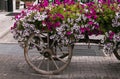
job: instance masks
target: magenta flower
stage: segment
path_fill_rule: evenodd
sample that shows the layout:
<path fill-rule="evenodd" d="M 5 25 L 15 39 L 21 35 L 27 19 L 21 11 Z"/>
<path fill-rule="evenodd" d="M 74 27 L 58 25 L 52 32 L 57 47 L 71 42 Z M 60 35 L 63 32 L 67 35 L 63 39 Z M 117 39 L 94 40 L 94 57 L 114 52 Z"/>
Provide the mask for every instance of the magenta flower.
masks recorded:
<path fill-rule="evenodd" d="M 120 0 L 117 0 L 118 3 L 120 3 Z"/>
<path fill-rule="evenodd" d="M 70 35 L 73 34 L 69 31 L 65 33 L 68 35 Z"/>
<path fill-rule="evenodd" d="M 98 18 L 96 14 L 95 16 L 94 14 L 93 19 L 97 19 Z"/>
<path fill-rule="evenodd" d="M 55 0 L 55 4 L 61 5 L 59 4 L 61 4 L 60 0 Z"/>
<path fill-rule="evenodd" d="M 84 10 L 85 7 L 82 3 L 81 5 Z"/>
<path fill-rule="evenodd" d="M 85 15 L 88 19 L 92 18 L 92 16 L 89 12 L 89 14 L 85 14 Z"/>
<path fill-rule="evenodd" d="M 62 14 L 58 13 L 57 12 L 56 16 L 62 19 L 64 19 L 64 16 Z"/>
<path fill-rule="evenodd" d="M 86 29 L 84 28 L 80 28 L 81 33 L 85 33 Z"/>
<path fill-rule="evenodd" d="M 85 31 L 90 31 L 90 28 L 88 27 L 84 28 L 87 30 Z"/>
<path fill-rule="evenodd" d="M 58 13 L 56 14 L 51 18 L 54 20 L 56 20 L 56 18 L 59 18 L 63 20 L 64 18 L 64 16 L 62 14 Z"/>
<path fill-rule="evenodd" d="M 96 24 L 94 24 L 96 30 L 97 29 L 100 27 L 100 26 Z"/>
<path fill-rule="evenodd" d="M 108 5 L 110 5 L 111 1 L 110 0 L 106 0 L 108 1 Z"/>
<path fill-rule="evenodd" d="M 53 25 L 52 22 L 45 22 L 47 26 L 48 30 L 51 30 Z"/>
<path fill-rule="evenodd" d="M 13 26 L 12 28 L 11 26 L 11 30 L 16 28 L 17 27 L 17 23 L 15 22 Z"/>
<path fill-rule="evenodd" d="M 18 20 L 22 17 L 20 16 L 19 14 L 15 16 L 15 19 Z"/>
<path fill-rule="evenodd" d="M 54 28 L 59 27 L 61 23 L 59 22 L 57 22 L 53 24 L 53 26 Z"/>
<path fill-rule="evenodd" d="M 109 39 L 112 40 L 114 35 L 116 34 L 114 32 L 110 32 L 109 35 Z"/>
<path fill-rule="evenodd" d="M 96 12 L 94 8 L 91 8 L 89 9 L 91 14 L 96 14 Z"/>
<path fill-rule="evenodd" d="M 75 3 L 75 1 L 73 0 L 64 0 L 64 4 L 69 4 L 70 5 Z"/>
<path fill-rule="evenodd" d="M 64 0 L 64 3 L 68 3 L 70 1 L 68 0 Z"/>
<path fill-rule="evenodd" d="M 85 4 L 88 6 L 89 7 L 93 6 L 94 2 L 90 2 Z"/>
<path fill-rule="evenodd" d="M 105 3 L 105 0 L 98 0 L 99 3 Z"/>
<path fill-rule="evenodd" d="M 47 7 L 49 4 L 48 0 L 44 0 L 43 5 L 45 7 Z"/>
<path fill-rule="evenodd" d="M 88 22 L 89 25 L 93 25 L 94 23 L 91 21 Z"/>

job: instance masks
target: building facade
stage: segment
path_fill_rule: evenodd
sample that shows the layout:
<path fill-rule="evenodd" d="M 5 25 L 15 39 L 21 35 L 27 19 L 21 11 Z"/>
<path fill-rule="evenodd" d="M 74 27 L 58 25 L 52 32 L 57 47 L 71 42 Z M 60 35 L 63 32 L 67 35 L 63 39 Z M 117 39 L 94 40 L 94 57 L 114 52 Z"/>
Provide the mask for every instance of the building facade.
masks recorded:
<path fill-rule="evenodd" d="M 20 2 L 22 1 L 19 0 L 0 0 L 0 11 L 15 12 L 13 11 L 19 10 L 20 6 Z"/>
<path fill-rule="evenodd" d="M 0 0 L 0 11 L 14 12 L 19 11 L 25 8 L 25 6 L 31 4 L 28 2 L 27 4 L 20 0 Z M 99 0 L 74 0 L 77 1 L 86 2 L 93 1 L 97 2 Z M 102 0 L 105 1 L 119 1 L 120 3 L 120 0 Z M 56 0 L 49 0 L 50 2 L 54 2 Z M 37 0 L 34 2 L 39 2 L 41 0 Z M 60 0 L 62 1 L 64 0 Z M 33 2 L 32 1 L 32 3 L 33 3 Z"/>

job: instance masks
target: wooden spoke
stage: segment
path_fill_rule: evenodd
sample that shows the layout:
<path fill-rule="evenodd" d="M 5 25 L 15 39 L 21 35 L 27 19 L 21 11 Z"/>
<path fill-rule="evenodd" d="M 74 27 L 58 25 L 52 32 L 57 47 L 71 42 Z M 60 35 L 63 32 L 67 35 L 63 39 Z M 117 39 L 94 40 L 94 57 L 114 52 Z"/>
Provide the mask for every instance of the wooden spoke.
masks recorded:
<path fill-rule="evenodd" d="M 62 62 L 66 64 L 66 61 L 65 61 L 59 57 L 54 57 L 56 58 Z"/>
<path fill-rule="evenodd" d="M 51 70 L 50 69 L 49 66 L 50 68 L 50 62 L 48 58 L 47 60 L 47 71 Z"/>
<path fill-rule="evenodd" d="M 55 41 L 54 39 L 50 47 L 53 47 L 55 43 L 56 39 Z"/>
<path fill-rule="evenodd" d="M 44 46 L 45 46 L 44 40 L 39 36 L 40 40 L 40 42 L 41 40 Z"/>
<path fill-rule="evenodd" d="M 44 62 L 45 58 L 44 56 L 43 58 L 39 64 L 38 63 L 38 68 L 40 68 L 41 64 Z"/>
<path fill-rule="evenodd" d="M 56 68 L 59 69 L 58 65 L 57 64 L 53 58 L 51 56 L 51 59 Z"/>
<path fill-rule="evenodd" d="M 31 42 L 31 43 L 40 48 L 41 47 L 37 44 L 33 42 Z"/>

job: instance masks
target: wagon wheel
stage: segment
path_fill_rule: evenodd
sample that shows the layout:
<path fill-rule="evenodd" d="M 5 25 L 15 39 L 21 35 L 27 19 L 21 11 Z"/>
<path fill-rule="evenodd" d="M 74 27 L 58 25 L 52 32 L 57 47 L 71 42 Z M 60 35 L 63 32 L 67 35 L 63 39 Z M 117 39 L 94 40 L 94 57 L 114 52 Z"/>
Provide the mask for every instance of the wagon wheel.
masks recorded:
<path fill-rule="evenodd" d="M 36 34 L 31 35 L 27 42 L 25 44 L 24 53 L 25 59 L 30 66 L 36 71 L 39 73 L 44 74 L 57 74 L 66 68 L 69 64 L 71 60 L 72 56 L 72 46 L 70 45 L 66 46 L 60 45 L 62 46 L 56 45 L 58 46 L 54 46 L 55 41 L 52 41 L 52 44 L 51 42 L 50 44 L 51 41 L 49 39 L 47 39 L 47 41 L 44 40 L 42 36 L 45 36 L 43 37 L 48 38 L 50 37 L 47 35 L 43 35 L 42 33 L 38 36 L 34 35 Z M 30 46 L 33 46 L 31 50 L 30 47 Z M 38 38 L 36 41 L 36 37 Z"/>
<path fill-rule="evenodd" d="M 113 49 L 114 43 L 111 42 L 104 44 L 107 46 L 104 46 L 102 50 L 105 56 L 111 56 L 113 52 Z M 107 45 L 105 44 L 109 44 Z"/>
<path fill-rule="evenodd" d="M 117 43 L 116 47 L 113 52 L 114 52 L 114 54 L 119 61 L 120 59 L 120 42 L 118 43 Z"/>

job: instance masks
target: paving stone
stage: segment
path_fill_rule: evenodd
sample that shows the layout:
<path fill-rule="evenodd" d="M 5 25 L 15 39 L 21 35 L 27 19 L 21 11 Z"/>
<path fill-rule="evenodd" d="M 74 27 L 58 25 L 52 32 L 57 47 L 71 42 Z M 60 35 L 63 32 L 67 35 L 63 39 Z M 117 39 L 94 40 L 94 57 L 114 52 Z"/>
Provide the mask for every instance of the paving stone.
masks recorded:
<path fill-rule="evenodd" d="M 84 54 L 80 52 L 79 53 L 75 52 L 73 52 L 77 54 L 73 55 L 72 59 L 70 64 L 64 71 L 57 75 L 42 75 L 37 73 L 33 70 L 29 66 L 26 62 L 23 55 L 23 51 L 22 53 L 20 52 L 24 50 L 22 48 L 21 50 L 17 44 L 0 44 L 0 79 L 119 79 L 120 77 L 120 61 L 117 60 L 113 54 L 111 57 L 106 57 L 103 55 L 97 55 L 97 56 L 93 54 L 93 56 L 88 56 L 88 54 L 86 53 L 91 53 L 90 52 L 84 53 Z M 15 50 L 12 49 L 14 48 Z"/>

